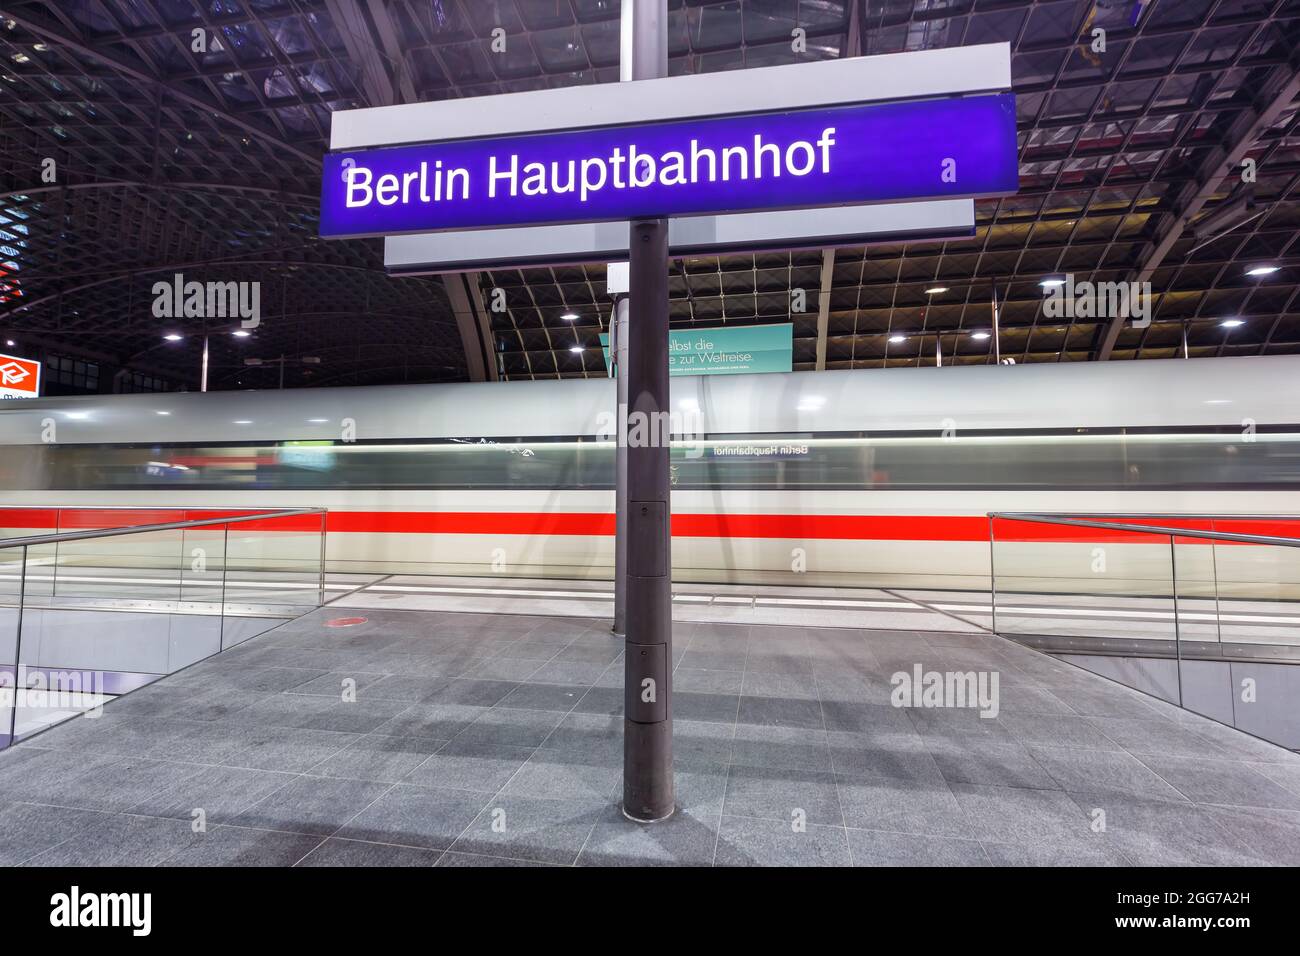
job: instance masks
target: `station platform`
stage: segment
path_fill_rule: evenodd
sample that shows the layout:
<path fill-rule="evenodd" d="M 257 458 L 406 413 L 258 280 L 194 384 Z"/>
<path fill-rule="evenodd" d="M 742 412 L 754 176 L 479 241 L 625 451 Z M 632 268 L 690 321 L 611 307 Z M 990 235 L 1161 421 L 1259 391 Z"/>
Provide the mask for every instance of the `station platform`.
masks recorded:
<path fill-rule="evenodd" d="M 674 602 L 674 744 L 678 809 L 665 823 L 638 826 L 621 816 L 623 643 L 608 632 L 609 586 L 519 580 L 377 577 L 329 581 L 329 604 L 107 704 L 99 717 L 77 717 L 0 752 L 0 865 L 15 865 L 990 865 L 1300 865 L 1300 756 L 995 635 L 932 600 L 892 593 L 681 586 Z M 922 671 L 997 674 L 996 717 L 972 708 L 892 706 L 892 676 Z"/>

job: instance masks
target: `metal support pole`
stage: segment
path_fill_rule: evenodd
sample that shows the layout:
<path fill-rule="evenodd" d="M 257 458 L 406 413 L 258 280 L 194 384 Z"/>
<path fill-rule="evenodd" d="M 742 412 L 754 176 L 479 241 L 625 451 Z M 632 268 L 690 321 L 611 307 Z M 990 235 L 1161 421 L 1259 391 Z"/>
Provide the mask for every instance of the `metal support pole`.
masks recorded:
<path fill-rule="evenodd" d="M 995 364 L 1001 364 L 1000 349 L 999 312 L 997 298 L 997 287 L 995 282 L 992 287 L 991 311 Z"/>
<path fill-rule="evenodd" d="M 624 761 L 624 813 L 631 819 L 648 822 L 666 818 L 674 809 L 671 739 L 671 584 L 668 415 L 669 405 L 667 277 L 667 219 L 635 221 L 631 226 L 630 293 L 632 318 L 630 322 L 627 372 L 629 403 L 626 409 L 627 501 L 627 550 Z"/>
<path fill-rule="evenodd" d="M 628 348 L 626 372 L 629 399 L 619 436 L 627 451 L 627 567 L 623 813 L 633 821 L 652 822 L 670 817 L 675 805 L 672 754 L 671 665 L 671 579 L 668 340 L 668 223 L 666 219 L 635 220 L 630 227 L 629 307 Z M 632 11 L 633 80 L 661 77 L 667 74 L 667 0 L 634 0 Z"/>
<path fill-rule="evenodd" d="M 616 443 L 616 518 L 614 615 L 611 630 L 618 637 L 626 637 L 627 545 L 627 472 L 628 463 L 626 442 L 619 439 Z M 619 417 L 625 416 L 628 403 L 627 353 L 629 302 L 627 295 L 619 295 L 616 300 L 611 325 L 611 352 L 616 380 L 617 408 Z"/>
<path fill-rule="evenodd" d="M 201 368 L 201 392 L 206 392 L 207 390 L 209 363 L 209 342 L 208 335 L 204 334 Z"/>

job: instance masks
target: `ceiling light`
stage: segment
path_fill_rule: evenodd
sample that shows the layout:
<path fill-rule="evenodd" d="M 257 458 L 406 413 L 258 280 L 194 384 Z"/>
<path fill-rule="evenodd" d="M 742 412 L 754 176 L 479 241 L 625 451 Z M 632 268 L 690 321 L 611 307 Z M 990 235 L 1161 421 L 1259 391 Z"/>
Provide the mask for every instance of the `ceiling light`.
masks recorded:
<path fill-rule="evenodd" d="M 895 344 L 905 342 L 907 338 L 905 335 L 898 334 L 889 336 L 888 342 Z"/>
<path fill-rule="evenodd" d="M 1245 324 L 1243 319 L 1238 318 L 1224 319 L 1220 324 L 1222 327 L 1229 328 L 1234 328 L 1239 327 Z"/>
<path fill-rule="evenodd" d="M 979 331 L 971 333 L 971 339 L 983 341 L 990 338 L 990 333 L 985 331 Z"/>
<path fill-rule="evenodd" d="M 172 412 L 164 410 L 156 410 L 156 414 L 160 416 L 170 416 Z"/>
<path fill-rule="evenodd" d="M 1250 268 L 1246 271 L 1246 275 L 1254 277 L 1270 275 L 1280 271 L 1280 267 L 1272 265 L 1263 265 Z"/>
<path fill-rule="evenodd" d="M 1044 288 L 1058 287 L 1066 284 L 1066 279 L 1059 277 L 1049 277 L 1040 281 L 1039 285 Z"/>
<path fill-rule="evenodd" d="M 245 338 L 249 337 L 252 333 L 247 330 L 243 329 L 237 329 L 232 332 L 233 337 Z"/>
<path fill-rule="evenodd" d="M 561 319 L 567 321 L 573 321 L 578 319 L 579 317 L 576 313 L 570 312 L 566 312 L 560 316 Z"/>
<path fill-rule="evenodd" d="M 935 286 L 925 290 L 925 294 L 930 295 L 940 294 L 949 291 L 948 287 L 942 286 Z"/>
<path fill-rule="evenodd" d="M 16 342 L 11 339 L 5 341 L 6 347 L 16 347 Z"/>
<path fill-rule="evenodd" d="M 580 353 L 584 351 L 584 347 L 580 345 L 575 345 L 570 347 L 569 351 L 572 353 Z"/>
<path fill-rule="evenodd" d="M 232 424 L 241 425 L 247 425 L 252 424 L 252 420 L 234 420 Z"/>
<path fill-rule="evenodd" d="M 163 336 L 165 341 L 174 342 L 180 341 L 184 338 L 182 335 L 175 333 L 168 333 Z"/>

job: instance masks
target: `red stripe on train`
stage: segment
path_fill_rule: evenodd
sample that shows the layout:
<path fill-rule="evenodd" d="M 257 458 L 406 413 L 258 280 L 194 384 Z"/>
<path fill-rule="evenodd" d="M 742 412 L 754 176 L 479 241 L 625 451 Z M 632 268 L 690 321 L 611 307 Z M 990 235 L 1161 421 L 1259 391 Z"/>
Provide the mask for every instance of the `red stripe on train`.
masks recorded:
<path fill-rule="evenodd" d="M 771 514 L 678 514 L 671 516 L 673 537 L 742 538 L 988 542 L 989 521 L 986 516 Z M 614 515 L 603 513 L 366 512 L 331 512 L 327 520 L 330 532 L 381 533 L 613 536 Z M 1149 542 L 1163 540 L 1152 534 L 997 520 L 998 541 L 1113 542 Z M 1210 521 L 1189 519 L 1153 520 L 1149 523 L 1189 530 L 1215 530 L 1264 535 L 1295 536 L 1300 532 L 1300 518 L 1293 522 L 1240 519 Z M 1190 543 L 1196 539 L 1179 539 L 1179 543 Z"/>
<path fill-rule="evenodd" d="M 178 508 L 164 509 L 130 508 L 99 509 L 93 508 L 16 508 L 0 507 L 0 527 L 55 531 L 61 532 L 150 525 L 195 520 L 209 520 L 254 515 L 269 509 L 190 509 Z M 236 527 L 246 531 L 320 532 L 320 515 L 307 514 L 241 522 Z M 220 526 L 193 530 L 220 530 Z"/>
<path fill-rule="evenodd" d="M 987 518 L 980 516 L 928 516 L 741 514 L 677 514 L 672 517 L 672 532 L 675 537 L 973 541 L 987 541 Z M 328 531 L 338 533 L 611 536 L 616 532 L 614 514 L 597 512 L 369 512 L 335 511 L 328 514 Z M 242 512 L 188 509 L 183 512 L 138 510 L 118 511 L 64 509 L 60 529 L 150 524 L 181 520 L 218 518 L 237 515 Z M 52 509 L 0 509 L 0 525 L 13 528 L 55 528 L 56 511 Z M 244 530 L 306 531 L 319 527 L 314 516 L 246 522 Z"/>
<path fill-rule="evenodd" d="M 773 514 L 675 514 L 672 518 L 673 537 L 972 542 L 987 542 L 989 522 L 986 516 Z M 601 512 L 487 512 L 337 511 L 328 513 L 328 531 L 337 533 L 613 536 L 615 529 L 614 515 Z M 72 530 L 219 518 L 255 513 L 259 509 L 237 510 L 197 509 L 62 509 L 40 508 L 0 508 L 0 527 L 11 528 Z M 1151 534 L 1043 524 L 997 519 L 996 536 L 999 541 L 1078 543 L 1113 542 L 1150 543 L 1161 539 Z M 1300 522 L 1251 519 L 1204 520 L 1170 518 L 1143 522 L 1182 529 L 1213 530 L 1288 537 L 1300 534 Z M 319 516 L 308 515 L 246 522 L 236 526 L 246 531 L 312 532 L 319 529 Z M 1196 539 L 1179 539 L 1179 543 L 1191 543 Z"/>

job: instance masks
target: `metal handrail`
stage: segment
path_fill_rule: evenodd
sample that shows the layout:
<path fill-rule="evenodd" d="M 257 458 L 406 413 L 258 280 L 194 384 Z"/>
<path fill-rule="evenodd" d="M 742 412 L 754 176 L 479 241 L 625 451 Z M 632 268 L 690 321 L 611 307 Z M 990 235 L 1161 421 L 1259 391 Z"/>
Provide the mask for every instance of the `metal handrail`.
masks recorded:
<path fill-rule="evenodd" d="M 1292 538 L 1190 529 L 1116 522 L 1109 522 L 1030 513 L 989 512 L 987 517 L 991 520 L 995 518 L 1033 523 L 1039 523 L 1113 530 L 1131 531 L 1182 537 L 1295 547 L 1300 548 L 1300 538 Z M 1153 516 L 1160 518 L 1235 518 L 1264 517 L 1285 519 L 1292 516 L 1261 516 L 1227 515 L 1222 516 L 1165 514 Z"/>
<path fill-rule="evenodd" d="M 158 531 L 177 530 L 217 525 L 225 525 L 263 519 L 270 519 L 315 514 L 325 515 L 328 509 L 318 508 L 302 508 L 221 518 L 201 519 L 145 525 L 129 526 L 42 535 L 0 539 L 0 549 L 31 546 L 50 543 L 143 533 Z M 93 507 L 86 510 L 100 510 Z"/>
<path fill-rule="evenodd" d="M 1300 514 L 1252 513 L 1209 513 L 1164 512 L 1160 513 L 1127 513 L 1121 517 L 1146 519 L 1153 518 L 1202 519 L 1237 519 L 1291 521 L 1300 521 Z M 1070 512 L 1065 516 L 1089 518 L 1100 518 L 1113 517 L 1115 513 L 1111 512 Z M 1059 514 L 1025 513 L 1010 513 L 994 512 L 995 515 L 1014 514 L 1032 514 L 1038 517 L 1054 518 L 1063 516 Z"/>

